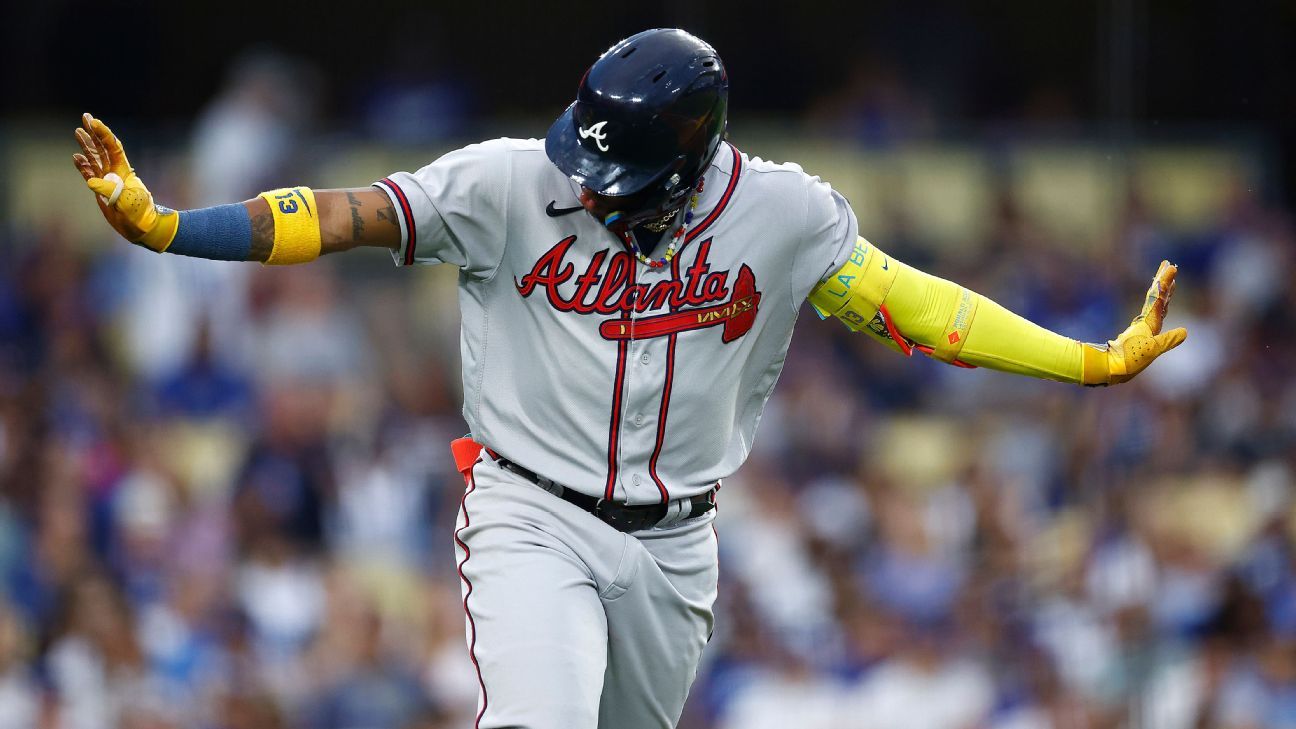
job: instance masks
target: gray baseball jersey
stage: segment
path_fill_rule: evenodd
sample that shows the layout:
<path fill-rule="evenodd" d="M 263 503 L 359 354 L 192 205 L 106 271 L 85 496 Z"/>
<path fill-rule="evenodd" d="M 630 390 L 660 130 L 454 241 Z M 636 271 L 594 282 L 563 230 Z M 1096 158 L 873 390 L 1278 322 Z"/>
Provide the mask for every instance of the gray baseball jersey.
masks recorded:
<path fill-rule="evenodd" d="M 475 438 L 500 454 L 547 478 L 587 494 L 641 505 L 701 494 L 737 469 L 748 456 L 760 416 L 783 365 L 797 312 L 813 285 L 844 262 L 857 237 L 857 221 L 847 202 L 826 184 L 793 165 L 764 162 L 723 143 L 707 171 L 694 220 L 669 266 L 652 268 L 637 261 L 628 246 L 580 207 L 578 186 L 548 161 L 541 140 L 498 139 L 453 151 L 415 173 L 397 173 L 374 184 L 390 196 L 400 220 L 403 243 L 394 256 L 400 265 L 447 263 L 460 267 L 461 346 L 465 417 Z"/>
<path fill-rule="evenodd" d="M 477 442 L 536 473 L 589 495 L 641 503 L 674 502 L 706 491 L 746 459 L 760 415 L 783 364 L 798 309 L 814 284 L 845 261 L 856 239 L 856 219 L 844 199 L 798 169 L 747 158 L 726 143 L 707 170 L 693 221 L 669 265 L 654 268 L 638 262 L 626 244 L 586 213 L 578 201 L 579 188 L 550 162 L 540 141 L 504 139 L 455 150 L 414 174 L 399 173 L 378 182 L 400 214 L 403 244 L 395 256 L 402 265 L 445 262 L 459 267 L 465 417 Z M 717 577 L 715 534 L 708 528 L 715 511 L 627 535 L 501 465 L 487 451 L 462 467 L 467 483 L 455 533 L 468 645 L 481 687 L 475 727 L 549 729 L 666 729 L 678 720 L 712 626 Z"/>

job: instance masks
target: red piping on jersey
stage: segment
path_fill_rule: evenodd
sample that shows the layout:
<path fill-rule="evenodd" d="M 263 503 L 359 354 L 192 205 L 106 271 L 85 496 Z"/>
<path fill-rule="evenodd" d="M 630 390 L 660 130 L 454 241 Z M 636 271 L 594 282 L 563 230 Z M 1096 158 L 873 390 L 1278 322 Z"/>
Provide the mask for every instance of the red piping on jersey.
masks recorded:
<path fill-rule="evenodd" d="M 668 490 L 658 475 L 656 468 L 663 446 L 665 429 L 669 407 L 670 395 L 672 390 L 676 345 L 678 333 L 669 334 L 665 380 L 659 414 L 655 445 L 649 463 L 649 473 L 658 488 L 662 498 L 661 503 L 665 504 L 669 502 L 670 498 Z M 674 258 L 671 263 L 673 276 L 679 278 L 679 258 Z M 672 307 L 672 312 L 676 311 L 677 307 Z"/>
<path fill-rule="evenodd" d="M 661 503 L 665 504 L 670 501 L 669 491 L 657 473 L 657 465 L 663 446 L 673 380 L 673 374 L 678 332 L 669 334 L 665 379 L 659 413 L 655 443 L 649 464 L 649 473 L 661 495 Z M 733 145 L 727 145 L 731 151 L 733 159 L 729 181 L 723 194 L 710 214 L 695 228 L 686 234 L 684 244 L 694 239 L 717 219 L 731 199 L 741 172 L 741 160 L 739 152 Z M 677 254 L 671 261 L 672 277 L 677 280 L 680 278 L 680 258 Z M 678 312 L 678 307 L 672 307 L 672 313 Z"/>
<path fill-rule="evenodd" d="M 612 500 L 618 469 L 617 459 L 621 419 L 622 398 L 629 342 L 628 338 L 618 342 L 617 361 L 614 385 L 614 395 L 610 418 L 608 456 L 608 474 L 604 494 L 605 499 Z M 633 260 L 629 268 L 629 285 L 633 286 L 637 277 Z M 628 307 L 622 314 L 622 321 L 631 319 L 631 311 Z M 617 254 L 629 256 L 630 252 Z M 630 326 L 633 330 L 633 321 Z"/>
<path fill-rule="evenodd" d="M 731 151 L 733 161 L 730 174 L 730 179 L 722 196 L 710 214 L 696 227 L 686 233 L 684 243 L 686 244 L 696 238 L 710 226 L 719 216 L 731 199 L 741 173 L 742 166 L 740 152 L 731 144 L 727 144 Z"/>
<path fill-rule="evenodd" d="M 655 445 L 649 463 L 649 473 L 652 479 L 657 486 L 661 495 L 661 503 L 666 504 L 670 501 L 669 491 L 657 473 L 656 467 L 663 447 L 665 429 L 669 407 L 670 396 L 672 388 L 676 346 L 678 334 L 673 332 L 668 339 L 668 345 L 665 378 L 658 420 Z M 675 257 L 670 261 L 672 277 L 679 279 L 680 257 Z M 672 312 L 678 311 L 678 307 L 671 307 Z"/>
<path fill-rule="evenodd" d="M 416 246 L 416 230 L 412 209 L 407 197 L 401 188 L 389 178 L 383 178 L 379 183 L 385 185 L 393 192 L 401 206 L 401 211 L 406 225 L 407 235 L 407 245 L 404 258 L 403 265 L 412 265 L 414 260 L 414 253 Z"/>
<path fill-rule="evenodd" d="M 463 472 L 467 488 L 461 500 L 461 509 L 464 514 L 464 525 L 454 532 L 454 540 L 464 551 L 464 557 L 457 568 L 460 579 L 464 582 L 466 589 L 463 600 L 463 606 L 470 628 L 469 653 L 477 675 L 482 698 L 482 706 L 476 717 L 474 728 L 480 729 L 480 723 L 488 705 L 488 697 L 479 662 L 475 655 L 475 648 L 477 633 L 474 619 L 468 605 L 468 599 L 473 591 L 472 582 L 465 575 L 464 568 L 471 555 L 470 549 L 461 538 L 461 532 L 470 525 L 470 519 L 466 504 L 466 499 L 468 495 L 475 491 L 475 479 L 470 468 Z"/>
<path fill-rule="evenodd" d="M 617 472 L 617 451 L 626 360 L 629 339 L 621 339 L 618 344 L 618 355 L 614 395 L 609 432 L 608 473 L 604 498 L 612 500 Z M 671 334 L 669 339 L 666 374 L 655 445 L 649 464 L 649 472 L 662 497 L 662 503 L 669 502 L 669 492 L 656 473 L 656 465 L 663 445 L 665 424 L 673 378 L 673 372 L 677 334 Z M 741 172 L 741 157 L 734 145 L 728 144 L 733 160 L 729 181 L 723 194 L 710 214 L 697 227 L 685 234 L 684 245 L 698 236 L 716 220 L 731 200 Z M 678 256 L 672 258 L 672 276 L 679 279 Z M 636 268 L 631 266 L 629 285 L 635 284 Z M 630 319 L 630 311 L 625 311 L 621 319 Z M 623 238 L 622 243 L 627 250 L 633 250 Z"/>
<path fill-rule="evenodd" d="M 659 414 L 655 446 L 649 464 L 649 474 L 657 486 L 661 495 L 661 503 L 666 505 L 670 500 L 669 492 L 657 473 L 656 466 L 662 450 L 670 397 L 672 388 L 676 346 L 678 334 L 670 334 L 668 341 L 668 347 L 665 380 Z"/>

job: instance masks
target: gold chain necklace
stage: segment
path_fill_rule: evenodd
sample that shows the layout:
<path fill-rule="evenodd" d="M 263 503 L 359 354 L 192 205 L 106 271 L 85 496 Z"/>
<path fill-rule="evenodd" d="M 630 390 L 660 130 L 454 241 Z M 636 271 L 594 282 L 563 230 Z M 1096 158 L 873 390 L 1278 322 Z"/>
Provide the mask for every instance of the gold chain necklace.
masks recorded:
<path fill-rule="evenodd" d="M 684 220 L 681 226 L 672 233 L 668 246 L 662 258 L 654 260 L 649 258 L 642 253 L 628 228 L 622 234 L 623 239 L 633 251 L 638 261 L 652 268 L 658 268 L 668 265 L 675 255 L 678 243 L 683 239 L 693 219 L 704 185 L 703 180 L 699 179 L 684 215 Z M 648 225 L 643 226 L 654 232 L 663 232 L 669 224 L 668 216 L 660 231 Z"/>

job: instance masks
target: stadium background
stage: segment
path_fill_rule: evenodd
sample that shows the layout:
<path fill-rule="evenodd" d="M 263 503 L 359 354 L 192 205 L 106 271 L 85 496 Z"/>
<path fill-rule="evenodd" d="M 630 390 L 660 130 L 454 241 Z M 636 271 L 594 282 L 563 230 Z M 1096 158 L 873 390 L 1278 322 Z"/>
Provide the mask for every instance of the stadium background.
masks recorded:
<path fill-rule="evenodd" d="M 681 24 L 715 43 L 732 75 L 731 139 L 752 155 L 799 162 L 848 194 L 867 236 L 905 260 L 971 286 L 1040 323 L 1084 340 L 1105 340 L 1128 319 L 1162 256 L 1182 265 L 1170 326 L 1188 326 L 1189 341 L 1129 386 L 1095 391 L 904 359 L 833 324 L 802 323 L 749 465 L 727 482 L 721 500 L 720 623 L 681 726 L 687 729 L 1056 729 L 1113 727 L 1263 729 L 1296 727 L 1296 341 L 1292 213 L 1296 176 L 1296 5 L 1274 2 L 1207 2 L 755 4 L 677 1 L 640 6 L 529 3 L 125 4 L 52 1 L 8 9 L 0 34 L 0 589 L 0 729 L 448 728 L 470 726 L 477 686 L 467 659 L 449 534 L 461 488 L 444 445 L 460 433 L 453 270 L 395 270 L 382 252 L 357 252 L 284 271 L 156 256 L 113 239 L 69 162 L 79 112 L 100 114 L 122 135 L 136 167 L 163 201 L 178 208 L 233 201 L 281 184 L 358 185 L 481 137 L 539 135 L 567 102 L 584 67 L 611 41 L 644 27 Z"/>

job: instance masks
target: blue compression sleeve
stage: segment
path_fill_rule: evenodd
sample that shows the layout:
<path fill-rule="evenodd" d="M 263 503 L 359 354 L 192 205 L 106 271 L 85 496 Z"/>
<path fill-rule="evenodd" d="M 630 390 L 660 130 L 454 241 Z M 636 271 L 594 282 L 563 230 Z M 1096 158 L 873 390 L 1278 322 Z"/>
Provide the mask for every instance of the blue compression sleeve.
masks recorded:
<path fill-rule="evenodd" d="M 247 261 L 251 250 L 252 232 L 250 216 L 242 203 L 217 206 L 180 212 L 176 235 L 165 252 L 214 260 Z"/>

